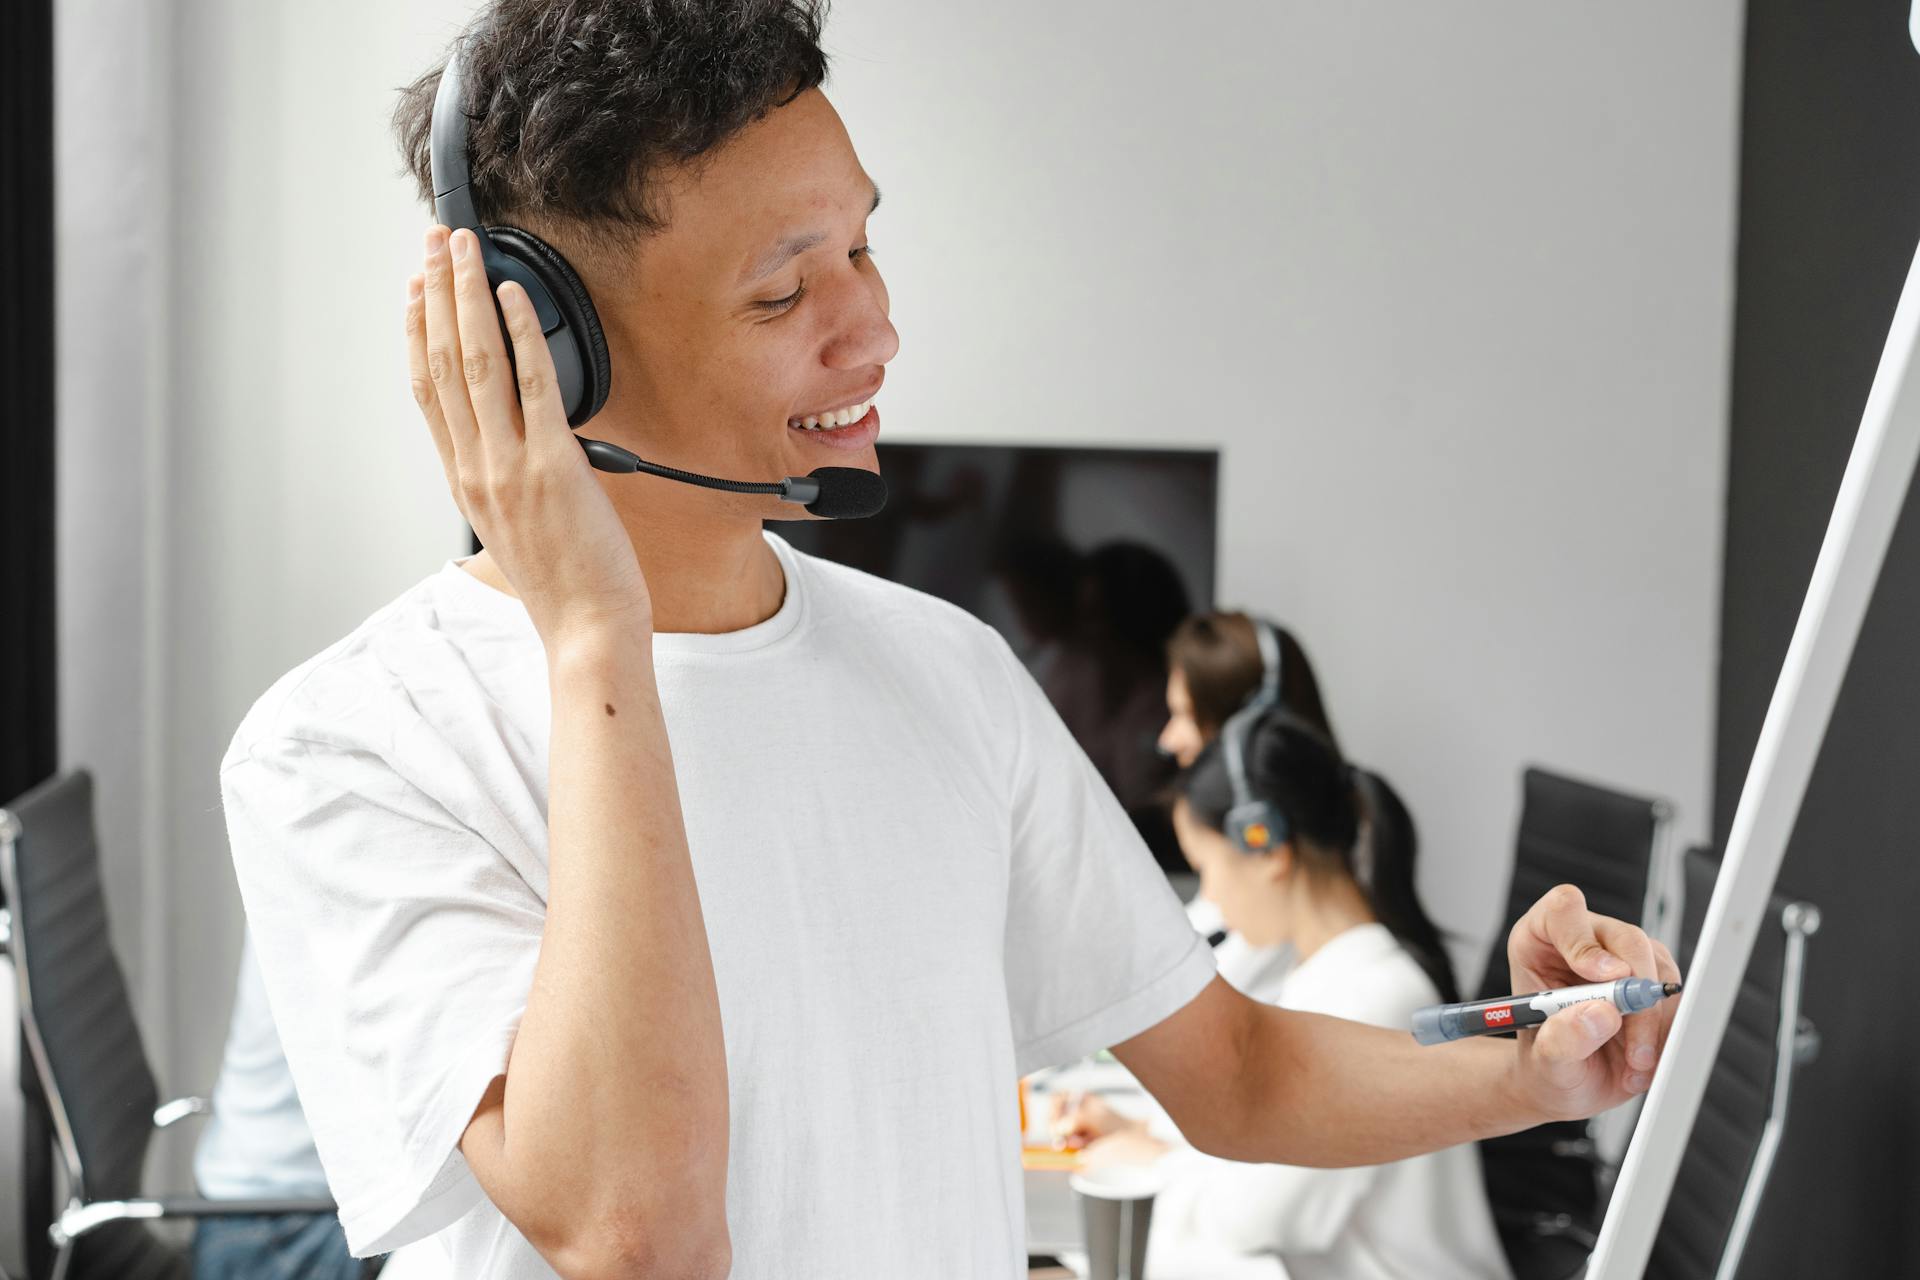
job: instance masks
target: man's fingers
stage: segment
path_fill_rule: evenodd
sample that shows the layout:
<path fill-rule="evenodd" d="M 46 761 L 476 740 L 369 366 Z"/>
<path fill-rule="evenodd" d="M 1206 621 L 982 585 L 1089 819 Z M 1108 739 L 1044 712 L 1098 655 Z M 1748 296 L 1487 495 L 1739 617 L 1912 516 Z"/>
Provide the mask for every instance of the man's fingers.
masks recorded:
<path fill-rule="evenodd" d="M 1614 1007 L 1603 1002 L 1586 1002 L 1551 1016 L 1535 1032 L 1531 1050 L 1536 1066 L 1554 1087 L 1570 1093 L 1580 1087 L 1586 1076 L 1588 1059 L 1602 1048 L 1620 1029 L 1623 1019 Z"/>
<path fill-rule="evenodd" d="M 578 452 L 561 398 L 552 357 L 530 298 L 518 283 L 506 282 L 498 291 L 498 298 L 512 344 L 517 376 L 517 393 L 528 447 L 539 449 L 563 443 L 567 449 Z"/>
<path fill-rule="evenodd" d="M 490 457 L 503 462 L 516 456 L 523 438 L 505 342 L 475 232 L 464 228 L 453 231 L 449 238 L 455 309 L 459 326 L 464 384 L 481 436 Z"/>
<path fill-rule="evenodd" d="M 1653 979 L 1660 979 L 1656 943 L 1639 928 L 1608 917 L 1591 916 L 1597 937 L 1608 952 L 1618 956 L 1631 967 L 1631 976 Z M 1658 1060 L 1661 1040 L 1660 1019 L 1649 1011 L 1626 1019 L 1622 1038 L 1625 1066 L 1624 1087 L 1638 1093 L 1645 1087 L 1634 1088 L 1633 1076 L 1649 1076 Z"/>
<path fill-rule="evenodd" d="M 408 281 L 408 298 L 405 315 L 405 330 L 408 347 L 408 361 L 411 391 L 427 424 L 451 488 L 457 476 L 457 457 L 440 409 L 437 390 L 429 374 L 425 320 L 424 275 L 416 274 Z"/>
<path fill-rule="evenodd" d="M 1582 891 L 1570 884 L 1562 884 L 1547 893 L 1517 922 L 1508 942 L 1512 967 L 1540 973 L 1543 961 L 1558 959 L 1558 966 L 1587 981 L 1605 981 L 1628 976 L 1631 970 L 1629 961 L 1610 952 L 1596 935 L 1595 922 L 1604 919 L 1588 913 Z"/>
<path fill-rule="evenodd" d="M 448 251 L 446 227 L 435 225 L 427 231 L 424 288 L 427 373 L 436 390 L 441 413 L 461 471 L 459 481 L 463 484 L 480 474 L 482 452 L 477 423 L 466 388 L 461 343 L 454 296 L 452 262 Z"/>

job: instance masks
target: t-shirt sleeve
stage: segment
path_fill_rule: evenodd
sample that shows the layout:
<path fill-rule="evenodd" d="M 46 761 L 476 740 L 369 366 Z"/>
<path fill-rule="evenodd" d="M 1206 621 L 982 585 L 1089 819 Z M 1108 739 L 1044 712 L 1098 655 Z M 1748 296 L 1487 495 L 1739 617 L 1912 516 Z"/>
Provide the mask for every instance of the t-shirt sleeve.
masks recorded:
<path fill-rule="evenodd" d="M 530 988 L 544 921 L 542 897 L 508 858 L 375 752 L 340 744 L 268 737 L 234 747 L 222 767 L 222 793 L 233 858 L 263 978 L 292 1074 L 353 1254 L 374 1255 L 441 1230 L 475 1206 L 484 1195 L 457 1146 L 490 1081 L 503 1073 Z"/>
<path fill-rule="evenodd" d="M 1019 1073 L 1071 1061 L 1142 1032 L 1183 1007 L 1203 989 L 1216 972 L 1210 949 L 1189 922 L 1173 890 L 1137 830 L 1032 677 L 1001 640 L 994 643 L 1009 689 L 1012 748 L 1011 856 L 1004 961 Z"/>

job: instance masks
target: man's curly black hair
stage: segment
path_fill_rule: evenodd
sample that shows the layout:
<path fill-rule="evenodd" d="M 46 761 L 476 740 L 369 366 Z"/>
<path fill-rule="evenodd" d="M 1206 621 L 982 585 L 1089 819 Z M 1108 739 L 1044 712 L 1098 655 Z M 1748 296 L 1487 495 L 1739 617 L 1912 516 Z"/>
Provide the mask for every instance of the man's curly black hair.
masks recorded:
<path fill-rule="evenodd" d="M 825 80 L 828 61 L 819 43 L 829 0 L 494 0 L 475 22 L 467 45 L 466 78 L 471 182 L 477 213 L 485 224 L 508 223 L 596 250 L 625 251 L 664 226 L 656 180 L 663 167 L 691 166 L 734 133 Z M 430 209 L 433 196 L 429 164 L 432 109 L 445 59 L 402 91 L 392 122 L 405 163 Z"/>

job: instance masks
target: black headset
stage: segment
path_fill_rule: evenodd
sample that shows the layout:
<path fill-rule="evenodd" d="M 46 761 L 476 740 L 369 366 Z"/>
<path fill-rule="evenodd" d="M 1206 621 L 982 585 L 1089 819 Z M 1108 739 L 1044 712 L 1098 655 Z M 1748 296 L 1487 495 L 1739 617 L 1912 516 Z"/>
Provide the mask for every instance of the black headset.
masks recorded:
<path fill-rule="evenodd" d="M 453 231 L 464 227 L 475 234 L 490 287 L 495 290 L 510 279 L 525 289 L 538 318 L 555 370 L 557 388 L 570 426 L 577 430 L 603 408 L 611 391 L 610 356 L 602 327 L 586 286 L 559 251 L 529 231 L 509 226 L 482 227 L 470 189 L 469 128 L 463 89 L 466 37 L 451 51 L 438 86 L 430 127 L 430 172 L 437 222 Z M 593 468 L 612 473 L 643 473 L 712 490 L 773 496 L 830 520 L 873 516 L 884 507 L 888 491 L 880 475 L 857 468 L 819 467 L 804 477 L 790 476 L 778 481 L 745 481 L 708 476 L 652 462 L 612 443 L 577 436 Z"/>
<path fill-rule="evenodd" d="M 1262 683 L 1227 721 L 1221 731 L 1222 748 L 1234 800 L 1225 818 L 1225 831 L 1232 843 L 1245 854 L 1265 854 L 1290 839 L 1290 826 L 1278 807 L 1253 795 L 1247 780 L 1245 756 L 1252 732 L 1264 712 L 1281 704 L 1282 652 L 1278 629 L 1264 619 L 1248 615 L 1253 626 L 1262 663 Z"/>
<path fill-rule="evenodd" d="M 578 429 L 604 406 L 611 390 L 610 358 L 601 325 L 587 288 L 561 253 L 530 232 L 509 226 L 482 227 L 470 189 L 467 117 L 463 89 L 464 39 L 453 50 L 440 79 L 431 120 L 430 161 L 436 220 L 451 230 L 467 228 L 476 236 L 489 283 L 494 287 L 510 279 L 527 291 L 552 357 L 559 392 L 571 427 Z"/>
<path fill-rule="evenodd" d="M 1282 646 L 1279 629 L 1267 620 L 1250 615 L 1263 665 L 1262 683 L 1224 725 L 1220 735 L 1233 801 L 1222 825 L 1231 842 L 1243 853 L 1265 855 L 1291 839 L 1291 825 L 1277 805 L 1254 796 L 1247 775 L 1246 758 L 1253 735 L 1261 724 L 1270 722 L 1301 733 L 1325 747 L 1340 765 L 1351 785 L 1362 786 L 1364 776 L 1347 764 L 1331 738 L 1318 726 L 1293 713 L 1282 701 Z M 1364 886 L 1369 880 L 1371 865 L 1355 871 Z"/>

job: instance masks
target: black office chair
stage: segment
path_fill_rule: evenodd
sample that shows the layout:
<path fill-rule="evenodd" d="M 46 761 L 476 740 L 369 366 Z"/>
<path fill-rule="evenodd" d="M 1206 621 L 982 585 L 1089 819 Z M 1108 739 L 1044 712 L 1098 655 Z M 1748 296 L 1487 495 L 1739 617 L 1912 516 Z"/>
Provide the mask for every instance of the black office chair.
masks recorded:
<path fill-rule="evenodd" d="M 1644 1276 L 1649 1280 L 1733 1280 L 1757 1212 L 1787 1117 L 1790 1081 L 1796 1067 L 1818 1055 L 1819 1035 L 1799 1011 L 1806 941 L 1821 925 L 1816 906 L 1772 895 L 1706 1088 Z M 1700 848 L 1686 854 L 1682 950 L 1683 973 L 1696 945 L 1720 865 L 1711 850 Z"/>
<path fill-rule="evenodd" d="M 92 810 L 92 779 L 86 771 L 74 771 L 39 786 L 0 812 L 0 884 L 7 907 L 7 946 L 15 971 L 20 1019 L 33 1075 L 50 1118 L 69 1199 L 52 1223 L 28 1221 L 26 1232 L 47 1234 L 54 1246 L 49 1271 L 31 1280 L 185 1280 L 189 1267 L 183 1251 L 148 1230 L 142 1220 L 257 1214 L 334 1213 L 331 1200 L 208 1200 L 196 1197 L 141 1198 L 141 1170 L 153 1131 L 208 1109 L 202 1099 L 185 1099 L 159 1106 L 156 1082 L 145 1056 L 121 969 L 110 948 Z"/>
<path fill-rule="evenodd" d="M 1512 994 L 1506 939 L 1513 925 L 1541 895 L 1562 882 L 1582 889 L 1591 910 L 1637 923 L 1643 920 L 1671 809 L 1663 802 L 1628 795 L 1531 767 L 1523 773 L 1523 805 L 1508 899 L 1477 999 Z M 1515 1280 L 1564 1280 L 1582 1271 L 1597 1237 L 1601 1202 L 1600 1167 L 1586 1122 L 1560 1122 L 1481 1142 L 1480 1151 L 1490 1205 Z"/>

